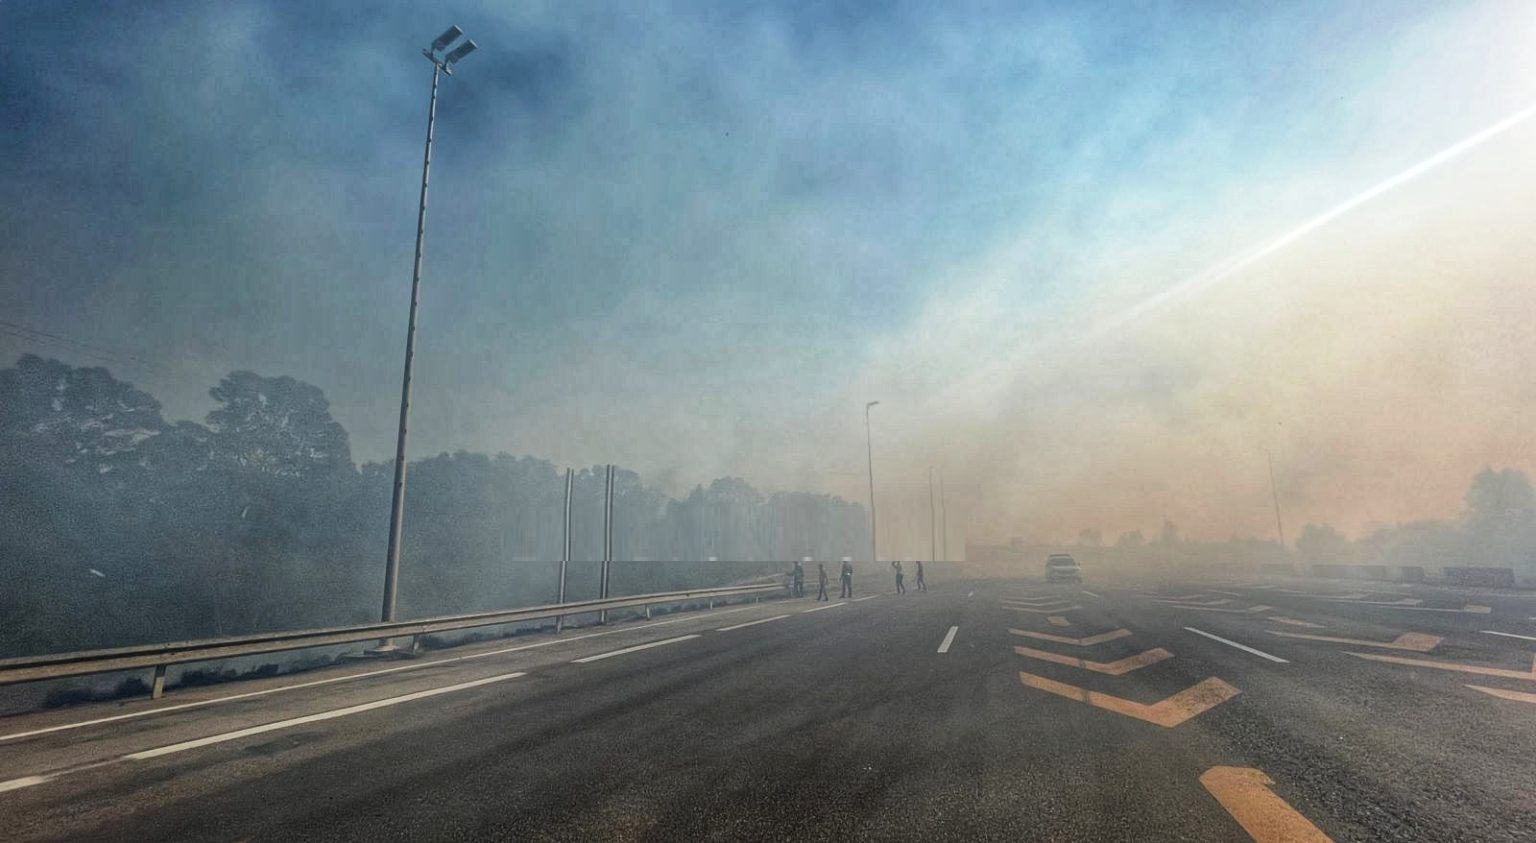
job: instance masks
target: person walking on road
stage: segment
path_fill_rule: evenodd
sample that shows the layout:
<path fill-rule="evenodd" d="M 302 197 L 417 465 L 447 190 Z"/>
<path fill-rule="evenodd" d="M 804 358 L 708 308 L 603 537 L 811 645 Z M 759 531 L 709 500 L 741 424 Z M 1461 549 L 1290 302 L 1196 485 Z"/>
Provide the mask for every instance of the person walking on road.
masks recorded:
<path fill-rule="evenodd" d="M 829 599 L 827 588 L 828 582 L 828 575 L 826 571 L 824 563 L 818 562 L 818 590 L 817 601 L 828 601 Z"/>
<path fill-rule="evenodd" d="M 852 584 L 853 574 L 853 569 L 851 557 L 843 557 L 840 575 L 841 585 L 841 591 L 840 598 L 849 599 L 853 597 L 853 588 Z"/>
<path fill-rule="evenodd" d="M 801 598 L 804 596 L 804 581 L 805 573 L 802 562 L 797 560 L 793 565 L 792 574 L 792 592 L 794 597 Z"/>
<path fill-rule="evenodd" d="M 923 563 L 920 559 L 915 561 L 916 569 L 916 586 L 920 592 L 926 592 L 927 588 L 925 578 Z"/>
<path fill-rule="evenodd" d="M 906 590 L 904 583 L 904 575 L 901 560 L 893 560 L 891 564 L 895 574 L 896 594 L 905 594 Z"/>

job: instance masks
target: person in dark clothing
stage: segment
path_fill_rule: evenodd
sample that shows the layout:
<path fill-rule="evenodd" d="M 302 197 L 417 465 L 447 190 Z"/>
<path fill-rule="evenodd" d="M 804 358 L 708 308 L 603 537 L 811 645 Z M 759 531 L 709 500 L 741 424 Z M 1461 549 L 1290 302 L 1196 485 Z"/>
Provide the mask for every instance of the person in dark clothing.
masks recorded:
<path fill-rule="evenodd" d="M 799 598 L 804 596 L 804 582 L 805 572 L 801 561 L 797 561 L 793 564 L 792 577 L 793 591 L 793 596 Z"/>
<path fill-rule="evenodd" d="M 826 571 L 824 563 L 818 562 L 818 594 L 816 599 L 819 601 L 825 601 L 829 600 L 827 588 L 828 582 L 828 575 Z"/>
<path fill-rule="evenodd" d="M 927 588 L 925 579 L 923 563 L 921 560 L 915 561 L 916 569 L 916 585 L 920 592 L 926 592 Z"/>
<path fill-rule="evenodd" d="M 852 580 L 853 576 L 853 568 L 850 556 L 843 558 L 840 576 L 841 582 L 841 598 L 852 598 L 853 594 Z"/>
<path fill-rule="evenodd" d="M 903 594 L 907 592 L 904 585 L 904 575 L 901 561 L 897 560 L 892 560 L 891 565 L 895 574 L 896 594 Z"/>

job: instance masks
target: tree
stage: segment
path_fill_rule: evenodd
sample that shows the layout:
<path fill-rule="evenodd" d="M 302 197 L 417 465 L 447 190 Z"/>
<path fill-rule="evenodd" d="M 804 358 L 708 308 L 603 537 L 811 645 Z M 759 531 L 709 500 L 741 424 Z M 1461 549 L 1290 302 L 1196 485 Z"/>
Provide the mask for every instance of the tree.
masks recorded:
<path fill-rule="evenodd" d="M 1087 547 L 1097 547 L 1103 545 L 1103 538 L 1102 533 L 1098 528 L 1082 529 L 1078 535 L 1078 544 Z"/>
<path fill-rule="evenodd" d="M 1178 526 L 1174 523 L 1164 519 L 1159 540 L 1162 545 L 1169 546 L 1181 544 L 1183 540 Z"/>
<path fill-rule="evenodd" d="M 1340 532 L 1330 525 L 1307 523 L 1296 541 L 1296 550 L 1302 561 L 1312 564 L 1347 564 L 1352 555 L 1350 543 Z"/>
<path fill-rule="evenodd" d="M 1522 471 L 1514 469 L 1495 470 L 1490 467 L 1486 467 L 1473 478 L 1465 498 L 1468 519 L 1472 521 L 1506 517 L 1536 508 L 1536 494 L 1527 475 Z"/>
<path fill-rule="evenodd" d="M 214 434 L 218 456 L 246 469 L 267 475 L 298 478 L 353 469 L 347 431 L 330 416 L 328 401 L 319 387 L 285 376 L 268 378 L 249 371 L 234 371 L 209 392 L 222 405 L 207 414 L 207 424 Z"/>
<path fill-rule="evenodd" d="M 1120 548 L 1131 549 L 1141 548 L 1146 544 L 1145 539 L 1140 531 L 1122 532 L 1115 545 Z"/>
<path fill-rule="evenodd" d="M 117 380 L 105 368 L 80 368 L 28 354 L 20 358 L 15 368 L 0 370 L 0 440 L 30 458 L 91 469 L 103 474 L 132 462 L 138 445 L 165 429 L 158 401 L 126 382 Z"/>

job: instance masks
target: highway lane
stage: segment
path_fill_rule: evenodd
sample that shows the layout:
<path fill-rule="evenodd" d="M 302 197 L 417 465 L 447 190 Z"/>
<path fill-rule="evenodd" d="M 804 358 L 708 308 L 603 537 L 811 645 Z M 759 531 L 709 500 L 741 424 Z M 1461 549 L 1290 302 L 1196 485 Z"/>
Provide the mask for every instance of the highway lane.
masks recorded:
<path fill-rule="evenodd" d="M 1358 659 L 1351 652 L 1395 654 L 1461 665 L 1530 666 L 1530 653 L 1520 642 L 1483 636 L 1476 630 L 1490 621 L 1447 620 L 1445 615 L 1416 614 L 1410 619 L 1381 610 L 1301 598 L 1286 601 L 1235 599 L 1219 612 L 1193 604 L 1220 598 L 1208 592 L 1180 606 L 1123 593 L 1113 594 L 1113 619 L 1141 631 L 1179 654 L 1166 667 L 1183 672 L 1186 682 L 1217 675 L 1243 690 L 1241 696 L 1190 723 L 1189 740 L 1208 742 L 1277 780 L 1279 790 L 1341 839 L 1519 840 L 1536 824 L 1536 807 L 1527 794 L 1536 742 L 1530 707 L 1491 698 L 1464 687 L 1468 676 L 1452 670 L 1410 669 Z M 1393 641 L 1404 632 L 1437 633 L 1445 637 L 1429 654 L 1277 636 L 1276 631 L 1380 642 Z M 1189 626 L 1286 660 L 1280 664 L 1188 632 Z M 1274 622 L 1271 615 L 1316 624 L 1315 629 Z M 1200 589 L 1187 585 L 1166 590 L 1182 597 Z M 1492 680 L 1516 687 L 1531 681 Z M 1246 611 L 1274 603 L 1275 611 Z"/>
<path fill-rule="evenodd" d="M 1350 652 L 1391 654 L 1461 665 L 1530 668 L 1530 642 L 1484 635 L 1481 628 L 1529 628 L 1520 596 L 1507 596 L 1487 615 L 1416 612 L 1307 595 L 1271 596 L 1256 584 L 1167 584 L 1154 592 L 1089 583 L 1089 590 L 1016 580 L 938 583 L 933 591 L 820 607 L 810 601 L 781 601 L 574 640 L 490 643 L 450 653 L 486 653 L 531 643 L 540 646 L 374 677 L 0 742 L 0 780 L 78 768 L 48 781 L 0 793 L 0 812 L 12 839 L 634 839 L 869 839 L 1238 840 L 1306 828 L 1332 839 L 1518 840 L 1536 825 L 1536 806 L 1528 795 L 1536 744 L 1532 706 L 1467 688 L 1469 682 L 1536 692 L 1536 681 L 1361 659 Z M 483 684 L 133 761 L 115 758 L 485 680 Z M 1388 650 L 1273 635 L 1273 630 L 1387 642 L 1406 631 L 1444 638 L 1427 652 Z M 0 735 L 99 717 L 105 709 L 92 706 L 0 721 Z M 1453 605 L 1459 595 L 1415 588 L 1424 605 Z"/>

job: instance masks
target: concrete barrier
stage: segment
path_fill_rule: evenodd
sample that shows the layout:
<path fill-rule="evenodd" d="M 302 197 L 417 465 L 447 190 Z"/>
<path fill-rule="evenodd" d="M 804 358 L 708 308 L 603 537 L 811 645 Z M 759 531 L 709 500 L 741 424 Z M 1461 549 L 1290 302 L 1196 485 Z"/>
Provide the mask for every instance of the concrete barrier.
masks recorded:
<path fill-rule="evenodd" d="M 1443 572 L 1445 581 L 1450 584 L 1472 586 L 1499 587 L 1513 587 L 1515 583 L 1515 574 L 1513 568 L 1475 567 L 1444 567 Z"/>

